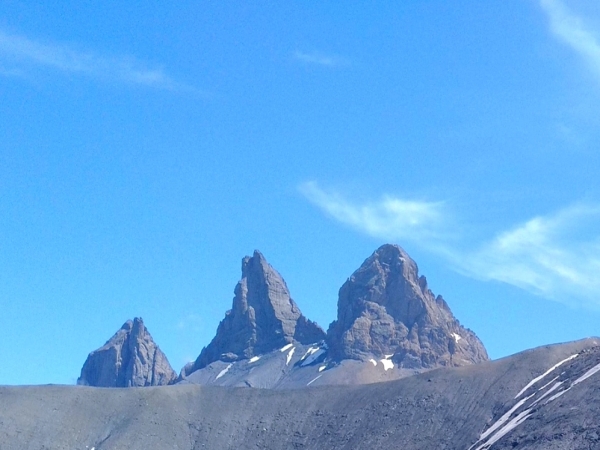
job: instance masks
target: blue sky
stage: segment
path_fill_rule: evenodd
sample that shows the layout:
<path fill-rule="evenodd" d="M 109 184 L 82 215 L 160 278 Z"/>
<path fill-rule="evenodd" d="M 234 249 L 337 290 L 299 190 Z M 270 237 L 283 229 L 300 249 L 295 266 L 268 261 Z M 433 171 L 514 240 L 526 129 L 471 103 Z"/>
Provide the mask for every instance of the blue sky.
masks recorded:
<path fill-rule="evenodd" d="M 129 318 L 140 316 L 177 371 L 210 341 L 232 299 L 243 256 L 258 248 L 286 280 L 303 313 L 326 328 L 336 315 L 337 291 L 349 275 L 383 242 L 400 243 L 416 261 L 434 293 L 443 295 L 461 322 L 480 336 L 493 359 L 535 346 L 600 335 L 600 113 L 600 4 L 595 1 L 411 1 L 380 4 L 322 2 L 178 2 L 177 6 L 144 2 L 28 2 L 9 0 L 0 4 L 0 244 L 0 384 L 74 383 L 88 353 L 101 345 Z"/>

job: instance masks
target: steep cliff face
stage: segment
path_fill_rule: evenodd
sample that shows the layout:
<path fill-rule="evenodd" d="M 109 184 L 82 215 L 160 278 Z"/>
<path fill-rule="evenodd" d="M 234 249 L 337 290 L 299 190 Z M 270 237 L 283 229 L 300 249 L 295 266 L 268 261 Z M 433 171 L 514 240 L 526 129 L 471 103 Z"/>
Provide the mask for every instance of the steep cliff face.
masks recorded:
<path fill-rule="evenodd" d="M 305 318 L 291 296 L 285 282 L 281 276 L 266 260 L 260 252 L 255 251 L 252 257 L 246 256 L 242 261 L 242 277 L 235 288 L 232 309 L 228 311 L 218 327 L 216 335 L 208 346 L 204 348 L 193 365 L 184 368 L 184 375 L 203 368 L 215 361 L 229 362 L 247 359 L 279 349 L 291 343 L 308 344 L 318 342 L 325 338 L 325 333 L 317 324 Z"/>
<path fill-rule="evenodd" d="M 133 387 L 167 385 L 176 379 L 176 374 L 164 354 L 155 343 L 140 317 L 133 320 L 128 320 L 105 345 L 89 354 L 77 383 L 81 385 L 104 387 Z"/>
<path fill-rule="evenodd" d="M 441 296 L 435 296 L 428 287 L 424 276 L 419 276 L 416 264 L 400 246 L 387 244 L 377 249 L 344 284 L 339 291 L 337 320 L 332 323 L 328 331 L 327 342 L 330 348 L 329 357 L 335 360 L 353 359 L 366 361 L 372 358 L 387 360 L 396 367 L 408 369 L 426 369 L 442 366 L 458 366 L 476 363 L 489 359 L 484 346 L 473 332 L 461 326 Z"/>
<path fill-rule="evenodd" d="M 232 308 L 220 324 L 215 337 L 195 361 L 182 369 L 180 381 L 190 383 L 284 389 L 324 385 L 363 384 L 395 380 L 437 367 L 470 365 L 488 359 L 485 349 L 475 334 L 460 325 L 441 296 L 435 296 L 428 287 L 425 277 L 419 275 L 416 263 L 397 245 L 384 245 L 363 263 L 340 289 L 337 320 L 332 323 L 326 336 L 318 326 L 304 317 L 291 297 L 283 280 L 258 251 L 242 260 L 242 278 L 236 287 Z"/>

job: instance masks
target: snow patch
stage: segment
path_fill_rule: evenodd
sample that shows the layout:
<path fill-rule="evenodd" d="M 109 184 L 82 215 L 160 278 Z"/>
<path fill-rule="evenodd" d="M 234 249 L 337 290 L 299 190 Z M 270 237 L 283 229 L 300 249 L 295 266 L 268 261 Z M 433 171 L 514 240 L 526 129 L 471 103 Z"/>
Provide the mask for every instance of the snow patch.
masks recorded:
<path fill-rule="evenodd" d="M 374 359 L 370 359 L 369 361 L 375 366 L 377 365 L 377 361 Z"/>
<path fill-rule="evenodd" d="M 256 356 L 252 357 L 249 361 L 249 363 L 253 363 L 259 360 L 260 358 L 260 356 Z"/>
<path fill-rule="evenodd" d="M 320 367 L 319 367 L 318 371 L 321 372 L 326 369 L 326 367 L 328 366 L 324 365 Z"/>
<path fill-rule="evenodd" d="M 282 352 L 284 352 L 293 346 L 293 343 L 290 343 L 286 345 L 279 350 Z"/>
<path fill-rule="evenodd" d="M 487 430 L 483 433 L 482 433 L 480 437 L 480 441 L 485 439 L 489 436 L 495 431 L 507 422 L 511 415 L 524 404 L 527 400 L 531 398 L 534 394 L 529 396 L 522 399 L 518 402 L 508 411 L 499 419 Z"/>
<path fill-rule="evenodd" d="M 476 447 L 475 450 L 480 450 L 487 449 L 495 442 L 529 417 L 530 408 L 518 414 L 514 419 L 509 420 L 513 413 L 523 405 L 528 400 L 536 394 L 533 394 L 522 399 L 518 402 L 508 411 L 495 422 L 489 429 L 482 433 L 478 441 L 469 448 L 469 450 L 473 449 L 478 443 L 483 442 L 480 446 Z"/>
<path fill-rule="evenodd" d="M 308 356 L 313 354 L 314 353 L 319 350 L 319 347 L 310 347 L 302 357 L 300 360 L 301 361 L 302 361 L 308 357 Z"/>
<path fill-rule="evenodd" d="M 479 450 L 488 449 L 496 442 L 515 428 L 523 422 L 530 417 L 530 409 L 526 409 L 526 410 L 520 413 L 514 418 L 512 419 L 486 442 L 474 450 Z"/>
<path fill-rule="evenodd" d="M 322 375 L 323 374 L 319 375 L 315 378 L 309 382 L 308 382 L 306 386 L 308 386 L 318 379 L 322 376 Z"/>
<path fill-rule="evenodd" d="M 462 338 L 461 336 L 456 333 L 451 333 L 456 343 L 458 343 Z"/>
<path fill-rule="evenodd" d="M 574 382 L 573 382 L 572 386 L 574 386 L 580 383 L 593 375 L 599 371 L 600 371 L 600 364 L 598 364 L 591 369 L 586 372 L 585 374 L 580 377 Z"/>
<path fill-rule="evenodd" d="M 555 377 L 543 386 L 542 387 L 538 389 L 538 392 L 542 391 L 559 378 L 559 376 L 557 376 Z"/>
<path fill-rule="evenodd" d="M 384 367 L 385 372 L 386 371 L 394 368 L 394 365 L 392 361 L 388 359 L 382 359 L 380 360 Z M 392 356 L 391 354 L 390 356 Z M 387 358 L 387 355 L 386 356 Z"/>
<path fill-rule="evenodd" d="M 559 387 L 563 384 L 562 380 L 561 382 L 557 382 L 547 391 L 539 398 L 534 402 L 533 402 L 531 406 L 534 406 L 553 392 Z M 550 401 L 555 398 L 554 397 L 549 400 L 547 401 Z"/>
<path fill-rule="evenodd" d="M 292 347 L 288 354 L 287 355 L 286 362 L 286 366 L 289 365 L 290 362 L 295 351 L 295 347 Z"/>
<path fill-rule="evenodd" d="M 554 400 L 555 400 L 570 390 L 572 386 L 570 386 L 570 387 L 566 389 L 555 394 L 548 399 L 544 404 L 546 404 Z"/>
<path fill-rule="evenodd" d="M 532 411 L 542 400 L 547 399 L 542 403 L 545 405 L 555 400 L 563 395 L 567 392 L 574 386 L 586 380 L 593 375 L 600 372 L 600 364 L 597 364 L 574 381 L 566 389 L 558 390 L 567 383 L 565 380 L 561 381 L 556 381 L 560 376 L 554 377 L 551 381 L 547 383 L 532 394 L 520 400 L 488 429 L 482 434 L 477 442 L 468 449 L 481 450 L 489 449 L 496 442 L 530 417 Z M 569 357 L 555 365 L 543 374 L 533 380 L 518 394 L 516 398 L 523 394 L 527 389 L 550 373 L 561 365 L 578 356 L 577 354 Z M 525 403 L 539 392 L 545 389 L 553 383 L 555 383 L 548 389 L 537 399 L 511 419 L 511 416 L 517 412 Z M 560 374 L 564 375 L 565 371 Z"/>
<path fill-rule="evenodd" d="M 313 352 L 311 352 L 307 358 L 305 354 L 306 359 L 302 362 L 301 366 L 304 366 L 309 365 L 316 361 L 321 355 L 325 353 L 325 350 L 319 348 L 315 348 Z M 308 349 L 310 350 L 308 351 L 312 350 L 314 349 Z"/>
<path fill-rule="evenodd" d="M 589 370 L 584 374 L 574 381 L 568 388 L 564 390 L 559 392 L 548 399 L 544 404 L 546 404 L 558 398 L 567 392 L 573 387 L 578 384 L 584 381 L 596 373 L 600 371 L 600 363 Z M 562 383 L 556 383 L 561 385 Z"/>
<path fill-rule="evenodd" d="M 541 375 L 535 378 L 528 383 L 515 397 L 516 400 L 519 397 L 532 386 L 539 381 L 545 377 L 557 368 L 563 364 L 577 357 L 579 354 L 575 354 L 561 361 L 553 366 Z"/>
<path fill-rule="evenodd" d="M 216 380 L 218 379 L 227 373 L 232 366 L 231 362 L 230 364 L 217 375 L 215 379 Z"/>

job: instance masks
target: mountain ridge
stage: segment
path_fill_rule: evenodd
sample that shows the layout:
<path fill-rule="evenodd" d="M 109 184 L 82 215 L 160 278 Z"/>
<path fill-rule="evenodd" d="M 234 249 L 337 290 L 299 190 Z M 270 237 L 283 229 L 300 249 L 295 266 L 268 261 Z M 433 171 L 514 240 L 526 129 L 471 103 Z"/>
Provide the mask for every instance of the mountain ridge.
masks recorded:
<path fill-rule="evenodd" d="M 231 309 L 227 311 L 210 343 L 203 348 L 195 361 L 185 365 L 176 379 L 164 354 L 150 355 L 148 349 L 159 349 L 140 321 L 127 322 L 103 348 L 91 353 L 83 368 L 79 383 L 108 387 L 149 386 L 155 384 L 153 368 L 146 367 L 153 361 L 159 361 L 158 384 L 179 382 L 269 388 L 299 388 L 310 385 L 358 384 L 392 380 L 439 367 L 468 365 L 488 360 L 487 352 L 477 336 L 458 322 L 443 297 L 434 295 L 428 286 L 426 278 L 419 274 L 416 262 L 398 245 L 384 244 L 374 251 L 346 281 L 339 290 L 337 316 L 325 333 L 319 325 L 305 317 L 291 295 L 284 279 L 259 250 L 241 260 L 241 278 L 235 286 Z M 149 340 L 129 338 L 131 331 L 139 328 Z M 121 365 L 132 366 L 123 371 Z"/>
<path fill-rule="evenodd" d="M 457 366 L 485 361 L 488 357 L 483 344 L 472 331 L 461 326 L 442 297 L 433 295 L 424 276 L 419 276 L 417 265 L 403 249 L 397 245 L 385 244 L 378 248 L 348 279 L 339 291 L 338 317 L 330 326 L 326 335 L 315 323 L 315 331 L 304 341 L 297 339 L 296 331 L 302 322 L 313 323 L 304 317 L 290 295 L 283 278 L 258 251 L 242 260 L 242 277 L 236 286 L 232 308 L 220 323 L 215 337 L 195 361 L 182 370 L 179 380 L 193 383 L 270 388 L 299 388 L 310 385 L 337 384 L 357 384 L 391 380 L 443 366 Z M 262 335 L 262 345 L 258 345 L 260 328 L 270 331 Z M 277 322 L 279 316 L 288 320 L 286 329 L 284 321 Z"/>
<path fill-rule="evenodd" d="M 272 450 L 369 448 L 375 450 L 398 448 L 409 450 L 587 450 L 600 447 L 600 337 L 543 346 L 491 361 L 476 334 L 460 325 L 443 297 L 434 295 L 417 266 L 401 247 L 387 244 L 377 249 L 342 285 L 338 298 L 338 318 L 330 326 L 327 333 L 304 317 L 290 295 L 282 277 L 258 251 L 242 260 L 242 277 L 236 286 L 232 310 L 226 313 L 211 344 L 205 364 L 177 379 L 170 365 L 166 367 L 156 355 L 162 354 L 139 317 L 125 323 L 103 347 L 91 353 L 83 368 L 79 386 L 0 387 L 0 442 L 3 450 L 30 448 L 146 449 L 261 448 Z M 144 389 L 100 389 L 96 386 L 140 386 Z M 242 334 L 227 335 L 237 325 Z M 151 385 L 162 378 L 162 385 Z M 154 371 L 162 366 L 162 375 Z"/>
<path fill-rule="evenodd" d="M 27 448 L 94 448 L 98 450 L 179 448 L 183 450 L 264 448 L 269 450 L 369 448 L 375 450 L 402 448 L 406 450 L 509 450 L 578 450 L 598 448 L 600 401 L 600 373 L 591 371 L 600 366 L 600 338 L 592 338 L 568 343 L 543 346 L 500 359 L 467 366 L 441 368 L 391 382 L 362 385 L 310 387 L 302 390 L 265 390 L 184 384 L 136 389 L 105 389 L 83 386 L 0 387 L 0 436 L 4 450 Z M 550 400 L 551 394 L 561 393 L 560 397 Z M 547 396 L 557 382 L 563 383 Z"/>

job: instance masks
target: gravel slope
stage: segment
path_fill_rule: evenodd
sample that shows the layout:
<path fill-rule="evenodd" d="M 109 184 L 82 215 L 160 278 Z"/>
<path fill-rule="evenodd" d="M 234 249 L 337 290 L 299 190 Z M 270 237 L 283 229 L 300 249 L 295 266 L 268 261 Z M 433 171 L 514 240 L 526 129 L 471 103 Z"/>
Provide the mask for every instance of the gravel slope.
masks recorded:
<path fill-rule="evenodd" d="M 359 386 L 328 386 L 291 390 L 275 390 L 189 385 L 119 389 L 96 388 L 81 386 L 33 386 L 0 388 L 0 449 L 187 449 L 376 449 L 467 449 L 477 442 L 482 432 L 495 423 L 518 401 L 514 397 L 533 379 L 564 359 L 586 348 L 591 350 L 568 362 L 530 388 L 526 395 L 537 391 L 561 371 L 565 380 L 574 380 L 600 362 L 600 341 L 591 339 L 572 343 L 543 347 L 499 360 L 466 367 L 437 370 L 395 381 Z M 531 411 L 530 417 L 492 445 L 491 449 L 599 449 L 600 376 L 598 372 L 575 386 L 558 399 Z"/>

